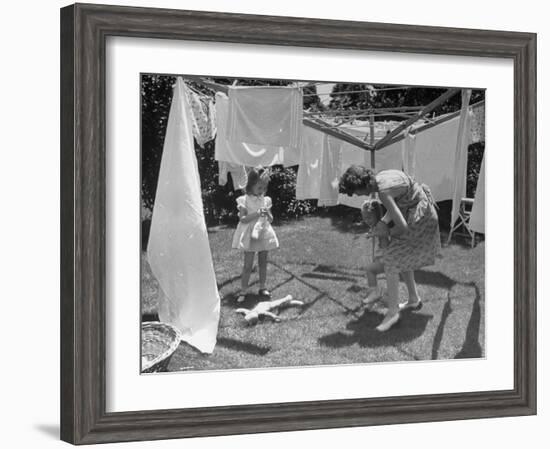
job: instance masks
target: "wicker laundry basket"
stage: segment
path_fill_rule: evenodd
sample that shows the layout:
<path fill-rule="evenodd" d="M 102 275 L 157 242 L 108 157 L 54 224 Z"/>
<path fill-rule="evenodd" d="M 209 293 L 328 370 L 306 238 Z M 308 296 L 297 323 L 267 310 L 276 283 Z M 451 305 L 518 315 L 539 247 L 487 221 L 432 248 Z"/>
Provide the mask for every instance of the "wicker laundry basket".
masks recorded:
<path fill-rule="evenodd" d="M 143 322 L 141 329 L 142 334 L 141 345 L 141 367 L 142 373 L 165 372 L 172 356 L 179 345 L 181 339 L 179 331 L 174 327 L 168 324 L 159 322 Z"/>

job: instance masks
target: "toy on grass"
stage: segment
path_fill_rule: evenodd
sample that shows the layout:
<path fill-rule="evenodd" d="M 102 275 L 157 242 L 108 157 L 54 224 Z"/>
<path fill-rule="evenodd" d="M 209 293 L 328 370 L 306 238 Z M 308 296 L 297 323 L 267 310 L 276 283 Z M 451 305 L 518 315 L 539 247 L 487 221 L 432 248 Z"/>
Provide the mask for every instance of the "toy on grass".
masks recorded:
<path fill-rule="evenodd" d="M 257 323 L 260 317 L 266 317 L 271 319 L 276 322 L 280 322 L 281 320 L 277 314 L 278 308 L 285 306 L 302 306 L 305 304 L 301 301 L 293 299 L 292 295 L 288 295 L 283 298 L 270 301 L 264 301 L 260 302 L 252 309 L 240 308 L 235 310 L 235 312 L 243 315 L 245 320 L 249 325 L 253 325 Z"/>

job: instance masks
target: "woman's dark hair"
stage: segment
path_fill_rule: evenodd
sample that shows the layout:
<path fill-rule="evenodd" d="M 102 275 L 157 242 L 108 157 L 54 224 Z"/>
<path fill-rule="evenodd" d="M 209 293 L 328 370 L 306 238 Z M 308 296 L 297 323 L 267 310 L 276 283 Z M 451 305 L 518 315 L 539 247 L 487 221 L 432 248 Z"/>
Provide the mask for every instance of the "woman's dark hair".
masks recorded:
<path fill-rule="evenodd" d="M 252 194 L 252 189 L 258 182 L 262 182 L 269 183 L 270 179 L 269 172 L 268 170 L 260 166 L 253 168 L 248 172 L 247 179 L 247 183 L 245 188 L 245 192 L 250 195 Z"/>
<path fill-rule="evenodd" d="M 352 196 L 357 190 L 370 187 L 375 178 L 375 174 L 373 170 L 359 165 L 351 165 L 340 178 L 339 187 L 339 192 Z"/>

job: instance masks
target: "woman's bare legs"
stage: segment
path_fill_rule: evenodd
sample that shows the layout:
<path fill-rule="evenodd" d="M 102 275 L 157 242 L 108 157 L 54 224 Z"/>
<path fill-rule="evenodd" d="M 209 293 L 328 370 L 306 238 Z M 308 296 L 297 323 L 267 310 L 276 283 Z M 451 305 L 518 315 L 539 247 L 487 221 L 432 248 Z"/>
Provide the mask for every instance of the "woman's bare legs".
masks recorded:
<path fill-rule="evenodd" d="M 387 290 L 387 300 L 388 310 L 381 324 L 376 329 L 380 331 L 386 331 L 398 321 L 399 317 L 399 273 L 395 272 L 386 272 Z"/>
<path fill-rule="evenodd" d="M 266 288 L 267 271 L 268 251 L 260 251 L 258 254 L 259 277 L 259 285 L 260 283 L 259 289 L 261 290 Z"/>
<path fill-rule="evenodd" d="M 407 288 L 409 297 L 408 302 L 410 304 L 417 304 L 420 300 L 418 293 L 413 271 L 405 271 L 401 273 Z"/>

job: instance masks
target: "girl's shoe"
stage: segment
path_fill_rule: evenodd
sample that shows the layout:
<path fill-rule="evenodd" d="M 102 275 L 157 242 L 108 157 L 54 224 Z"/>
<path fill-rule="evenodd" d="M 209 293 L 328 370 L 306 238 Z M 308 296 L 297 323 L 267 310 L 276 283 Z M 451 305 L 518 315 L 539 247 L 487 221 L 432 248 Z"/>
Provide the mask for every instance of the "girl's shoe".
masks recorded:
<path fill-rule="evenodd" d="M 392 317 L 387 320 L 384 320 L 380 325 L 376 327 L 376 330 L 380 332 L 385 332 L 398 323 L 400 319 L 400 313 L 396 312 Z"/>
<path fill-rule="evenodd" d="M 421 309 L 423 304 L 422 305 L 422 301 L 419 297 L 418 301 L 413 303 L 407 302 L 399 304 L 399 307 L 400 311 L 410 310 L 414 310 L 416 311 Z"/>
<path fill-rule="evenodd" d="M 246 288 L 248 289 L 243 289 L 239 290 L 236 294 L 236 297 L 237 303 L 243 303 L 246 298 L 246 296 L 252 294 L 252 292 L 251 288 Z"/>
<path fill-rule="evenodd" d="M 259 296 L 268 297 L 266 298 L 271 298 L 271 292 L 265 288 L 263 288 L 258 291 Z"/>
<path fill-rule="evenodd" d="M 372 287 L 369 292 L 367 296 L 362 302 L 365 306 L 369 306 L 383 298 L 384 291 L 383 288 L 378 286 L 379 287 Z"/>

